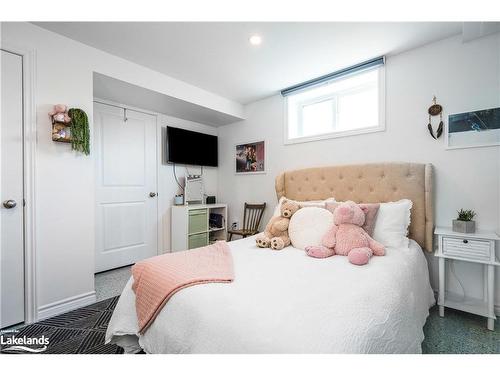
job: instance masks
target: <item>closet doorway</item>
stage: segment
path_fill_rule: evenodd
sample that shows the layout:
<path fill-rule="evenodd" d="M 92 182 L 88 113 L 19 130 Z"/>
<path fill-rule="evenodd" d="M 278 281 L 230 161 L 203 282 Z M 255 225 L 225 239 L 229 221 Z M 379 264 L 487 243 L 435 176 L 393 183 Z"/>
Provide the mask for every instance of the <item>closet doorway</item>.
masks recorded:
<path fill-rule="evenodd" d="M 0 171 L 0 256 L 0 328 L 6 327 L 21 323 L 25 321 L 24 252 L 24 161 L 23 150 L 24 144 L 23 127 L 23 56 L 3 50 L 1 50 L 1 92 Z"/>
<path fill-rule="evenodd" d="M 157 255 L 158 212 L 157 185 L 157 116 L 118 106 L 94 102 L 94 148 L 96 164 L 96 242 L 95 273 L 132 264 L 140 260 Z"/>

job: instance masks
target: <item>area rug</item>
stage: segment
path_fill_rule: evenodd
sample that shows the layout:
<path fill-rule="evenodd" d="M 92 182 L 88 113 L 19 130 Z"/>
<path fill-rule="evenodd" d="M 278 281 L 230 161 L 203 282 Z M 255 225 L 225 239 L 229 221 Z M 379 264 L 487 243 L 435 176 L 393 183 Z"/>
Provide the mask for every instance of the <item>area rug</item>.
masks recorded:
<path fill-rule="evenodd" d="M 21 327 L 9 333 L 2 334 L 3 342 L 8 342 L 8 337 L 25 338 L 39 338 L 43 336 L 48 341 L 48 345 L 25 345 L 30 349 L 42 349 L 46 346 L 45 350 L 38 352 L 45 354 L 119 354 L 123 353 L 123 349 L 114 344 L 108 345 L 104 344 L 106 330 L 110 319 L 119 297 L 119 296 L 109 299 L 32 324 Z M 2 354 L 13 353 L 33 353 L 21 348 L 15 349 L 8 349 L 14 346 L 23 346 L 23 345 L 1 344 L 0 349 Z"/>

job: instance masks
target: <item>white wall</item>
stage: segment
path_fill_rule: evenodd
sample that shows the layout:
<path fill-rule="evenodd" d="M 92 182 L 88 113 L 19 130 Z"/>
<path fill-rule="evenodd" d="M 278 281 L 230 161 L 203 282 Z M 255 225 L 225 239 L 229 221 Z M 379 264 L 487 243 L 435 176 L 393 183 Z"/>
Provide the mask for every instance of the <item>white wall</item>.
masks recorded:
<path fill-rule="evenodd" d="M 500 73 L 499 58 L 499 34 L 462 44 L 460 37 L 454 37 L 387 58 L 386 73 L 386 131 L 377 133 L 291 145 L 283 145 L 283 98 L 278 95 L 250 104 L 246 106 L 245 121 L 219 128 L 220 155 L 219 192 L 220 201 L 228 202 L 230 219 L 242 218 L 243 202 L 266 202 L 272 206 L 276 201 L 273 179 L 283 170 L 325 165 L 387 161 L 408 161 L 435 164 L 435 203 L 436 225 L 449 225 L 460 207 L 473 209 L 478 213 L 477 222 L 479 228 L 495 230 L 499 227 L 499 147 L 454 150 L 446 151 L 443 137 L 435 142 L 427 132 L 427 110 L 435 94 L 446 114 L 499 106 Z M 233 149 L 236 143 L 265 139 L 267 148 L 267 175 L 235 175 Z M 465 285 L 467 295 L 482 295 L 480 267 L 468 264 L 456 265 L 456 272 Z M 434 257 L 430 256 L 432 284 L 436 286 L 437 274 Z M 452 289 L 459 287 L 452 277 L 449 284 Z M 272 211 L 270 207 L 266 213 L 265 222 L 269 219 Z M 497 297 L 500 304 L 500 288 L 497 288 Z"/>
<path fill-rule="evenodd" d="M 162 153 L 159 154 L 159 159 L 158 199 L 159 197 L 158 208 L 161 219 L 160 224 L 163 233 L 162 252 L 169 252 L 171 248 L 170 243 L 171 234 L 170 227 L 170 222 L 171 208 L 173 204 L 173 197 L 182 192 L 175 181 L 173 173 L 173 165 L 164 163 Z M 167 126 L 171 126 L 213 135 L 217 135 L 217 130 L 213 127 L 160 114 L 158 117 L 158 126 L 163 129 Z M 217 195 L 218 175 L 218 168 L 212 167 L 203 167 L 203 178 L 205 194 L 210 195 Z M 186 168 L 180 165 L 176 167 L 176 173 L 182 185 L 186 174 Z M 200 167 L 190 166 L 186 166 L 190 174 L 198 174 L 201 172 Z M 162 152 L 165 148 L 162 141 L 160 145 Z"/>
<path fill-rule="evenodd" d="M 26 50 L 34 50 L 36 54 L 36 87 L 35 92 L 37 132 L 36 169 L 36 250 L 37 272 L 37 307 L 47 313 L 47 309 L 61 301 L 94 292 L 94 225 L 95 221 L 94 164 L 93 155 L 87 156 L 73 152 L 68 145 L 52 142 L 51 137 L 51 125 L 47 114 L 54 104 L 61 103 L 81 108 L 87 113 L 91 122 L 93 113 L 93 71 L 228 114 L 242 118 L 242 105 L 117 57 L 66 38 L 28 23 L 2 23 L 2 47 L 16 47 Z M 159 178 L 166 184 L 170 173 L 167 166 Z M 164 117 L 162 121 L 173 122 L 178 121 Z M 168 212 L 168 204 L 163 204 L 162 209 Z M 186 122 L 179 120 L 178 125 L 187 126 Z M 209 189 L 217 189 L 215 181 Z M 166 188 L 165 195 L 172 193 Z M 168 228 L 168 223 L 164 223 L 164 228 Z"/>

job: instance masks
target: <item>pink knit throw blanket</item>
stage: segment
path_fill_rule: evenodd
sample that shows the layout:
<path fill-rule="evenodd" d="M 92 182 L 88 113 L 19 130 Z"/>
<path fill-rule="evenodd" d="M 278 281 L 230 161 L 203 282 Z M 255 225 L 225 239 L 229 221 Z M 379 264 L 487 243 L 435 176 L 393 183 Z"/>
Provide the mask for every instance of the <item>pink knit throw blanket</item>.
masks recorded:
<path fill-rule="evenodd" d="M 216 282 L 224 283 L 233 281 L 234 277 L 232 256 L 227 243 L 221 241 L 211 245 L 195 249 L 156 256 L 136 263 L 132 268 L 132 272 L 134 280 L 132 288 L 136 296 L 136 311 L 138 319 L 139 333 L 143 333 L 150 326 L 165 304 L 177 291 L 193 285 Z"/>

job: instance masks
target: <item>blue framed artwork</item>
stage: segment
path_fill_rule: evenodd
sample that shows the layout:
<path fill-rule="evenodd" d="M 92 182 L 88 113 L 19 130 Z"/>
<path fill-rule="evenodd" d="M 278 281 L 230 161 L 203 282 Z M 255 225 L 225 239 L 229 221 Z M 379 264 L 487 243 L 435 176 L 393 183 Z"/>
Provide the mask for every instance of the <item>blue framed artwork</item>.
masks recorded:
<path fill-rule="evenodd" d="M 479 147 L 496 146 L 500 145 L 500 108 L 488 109 L 470 112 L 449 115 L 446 140 L 448 149 L 460 148 Z"/>

